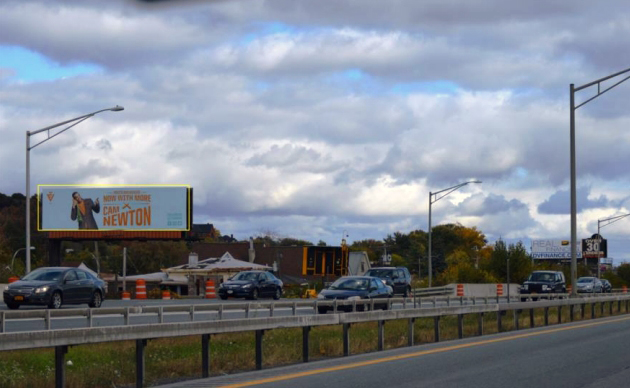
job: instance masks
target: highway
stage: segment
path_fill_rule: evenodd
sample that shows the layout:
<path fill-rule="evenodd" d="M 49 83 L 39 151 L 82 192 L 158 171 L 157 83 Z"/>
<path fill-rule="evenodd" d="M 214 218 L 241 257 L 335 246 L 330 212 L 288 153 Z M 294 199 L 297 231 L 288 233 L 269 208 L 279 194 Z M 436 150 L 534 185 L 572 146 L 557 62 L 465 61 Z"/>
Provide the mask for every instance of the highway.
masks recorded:
<path fill-rule="evenodd" d="M 359 387 L 364 388 L 398 387 L 403 388 L 429 387 L 504 388 L 600 388 L 628 387 L 630 380 L 630 360 L 627 356 L 627 351 L 630 347 L 630 316 L 617 316 L 607 318 L 458 340 L 301 364 L 233 375 L 215 377 L 164 385 L 163 388 L 191 388 L 222 386 L 236 387 L 253 386 L 283 388 Z"/>

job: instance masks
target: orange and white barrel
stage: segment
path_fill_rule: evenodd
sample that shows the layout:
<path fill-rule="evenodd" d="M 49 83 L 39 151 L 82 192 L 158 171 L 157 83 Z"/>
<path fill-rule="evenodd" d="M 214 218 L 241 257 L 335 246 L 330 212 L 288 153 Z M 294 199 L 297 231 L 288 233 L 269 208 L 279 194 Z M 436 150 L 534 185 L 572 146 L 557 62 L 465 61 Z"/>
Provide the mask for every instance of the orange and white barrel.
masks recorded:
<path fill-rule="evenodd" d="M 168 290 L 163 290 L 162 293 L 162 300 L 169 300 L 171 299 L 170 295 L 170 291 Z"/>
<path fill-rule="evenodd" d="M 503 296 L 503 284 L 497 284 L 497 296 Z"/>
<path fill-rule="evenodd" d="M 207 280 L 206 283 L 206 291 L 205 298 L 208 299 L 212 299 L 216 298 L 216 295 L 214 281 L 212 280 Z"/>
<path fill-rule="evenodd" d="M 137 279 L 136 282 L 136 299 L 147 299 L 146 287 L 146 283 L 144 279 Z"/>
<path fill-rule="evenodd" d="M 8 280 L 9 284 L 10 284 L 19 280 L 19 277 L 13 276 L 11 277 L 9 277 Z"/>
<path fill-rule="evenodd" d="M 624 285 L 623 287 L 622 285 L 622 291 L 623 293 L 627 293 L 628 291 L 628 287 Z"/>
<path fill-rule="evenodd" d="M 464 285 L 462 284 L 457 284 L 457 296 L 464 296 Z"/>
<path fill-rule="evenodd" d="M 131 300 L 131 293 L 126 291 L 122 292 L 122 300 Z"/>

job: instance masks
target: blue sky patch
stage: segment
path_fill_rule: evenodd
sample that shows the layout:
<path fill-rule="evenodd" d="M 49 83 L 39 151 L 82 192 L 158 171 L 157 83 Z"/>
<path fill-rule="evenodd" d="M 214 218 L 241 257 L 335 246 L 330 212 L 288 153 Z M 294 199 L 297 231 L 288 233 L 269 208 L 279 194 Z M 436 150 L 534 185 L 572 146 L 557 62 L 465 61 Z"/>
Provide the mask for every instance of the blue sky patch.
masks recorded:
<path fill-rule="evenodd" d="M 4 46 L 0 45 L 0 68 L 7 68 L 14 71 L 16 74 L 8 79 L 13 81 L 32 82 L 45 81 L 52 81 L 58 79 L 71 77 L 84 74 L 89 74 L 98 72 L 103 70 L 100 66 L 89 64 L 61 65 L 50 60 L 44 56 L 36 52 L 17 46 Z"/>
<path fill-rule="evenodd" d="M 394 85 L 391 89 L 392 92 L 396 94 L 402 94 L 404 95 L 414 93 L 428 93 L 451 94 L 456 93 L 460 88 L 457 84 L 451 81 L 442 80 L 438 81 L 420 82 L 401 83 Z"/>

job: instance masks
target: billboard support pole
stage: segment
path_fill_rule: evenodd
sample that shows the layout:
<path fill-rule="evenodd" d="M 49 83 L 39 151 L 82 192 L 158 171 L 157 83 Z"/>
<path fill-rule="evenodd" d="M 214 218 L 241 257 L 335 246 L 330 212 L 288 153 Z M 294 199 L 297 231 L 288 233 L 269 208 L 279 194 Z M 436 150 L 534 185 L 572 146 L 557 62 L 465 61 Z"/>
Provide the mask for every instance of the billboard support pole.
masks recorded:
<path fill-rule="evenodd" d="M 124 293 L 126 290 L 126 269 L 127 253 L 127 249 L 125 246 L 123 249 L 123 266 L 122 270 L 123 272 L 122 289 Z"/>
<path fill-rule="evenodd" d="M 30 273 L 31 267 L 31 256 L 30 251 L 31 241 L 30 208 L 30 150 L 60 134 L 93 116 L 99 113 L 107 111 L 121 111 L 125 109 L 117 105 L 114 107 L 100 110 L 62 122 L 34 131 L 26 131 L 26 147 L 25 182 L 26 186 L 25 190 L 26 204 L 26 232 L 26 242 L 25 246 L 26 250 L 26 263 L 25 274 Z M 32 146 L 30 144 L 30 136 L 40 133 L 46 131 L 49 133 L 47 138 Z M 50 130 L 67 124 L 71 124 L 69 126 L 52 135 L 50 134 Z"/>

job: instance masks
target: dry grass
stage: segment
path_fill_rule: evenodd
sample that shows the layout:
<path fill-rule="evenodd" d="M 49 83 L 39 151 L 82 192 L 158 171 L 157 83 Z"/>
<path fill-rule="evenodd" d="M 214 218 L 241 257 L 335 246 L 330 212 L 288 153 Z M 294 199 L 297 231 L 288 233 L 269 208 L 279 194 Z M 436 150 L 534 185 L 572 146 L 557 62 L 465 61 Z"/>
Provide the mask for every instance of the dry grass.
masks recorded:
<path fill-rule="evenodd" d="M 74 347 L 69 348 L 66 360 L 73 363 L 66 368 L 68 387 L 110 387 L 133 386 L 135 379 L 135 341 L 127 341 Z M 153 340 L 149 341 L 146 350 L 146 376 L 149 384 L 184 378 L 199 378 L 201 371 L 201 339 L 196 336 Z M 54 351 L 50 349 L 0 352 L 0 387 L 50 387 L 54 381 Z M 255 369 L 255 336 L 253 332 L 216 335 L 211 336 L 211 374 L 216 375 Z M 263 338 L 263 364 L 265 368 L 302 362 L 302 328 L 266 331 Z M 313 327 L 310 333 L 310 360 L 342 356 L 342 326 Z M 350 333 L 351 354 L 357 354 L 377 351 L 378 323 L 353 324 Z M 385 328 L 385 349 L 391 349 L 407 346 L 408 320 L 386 321 Z M 434 343 L 434 318 L 421 318 L 414 322 L 414 344 Z M 447 316 L 440 319 L 441 342 L 458 338 L 456 316 Z M 464 316 L 464 337 L 478 336 L 478 315 Z M 483 317 L 484 334 L 497 333 L 497 313 L 486 313 Z M 502 316 L 502 331 L 510 331 L 515 329 L 514 313 L 509 312 Z M 530 327 L 529 310 L 524 310 L 519 316 L 520 329 Z M 544 309 L 535 309 L 535 326 L 544 326 Z M 549 325 L 558 323 L 558 308 L 549 308 Z M 601 304 L 597 304 L 595 310 L 596 317 L 610 316 L 608 303 L 602 315 Z M 562 321 L 567 323 L 570 319 L 568 306 L 562 309 Z M 581 311 L 577 305 L 574 314 L 574 320 L 581 320 Z M 587 304 L 584 319 L 591 319 L 591 309 Z M 614 303 L 613 315 L 621 314 Z"/>

